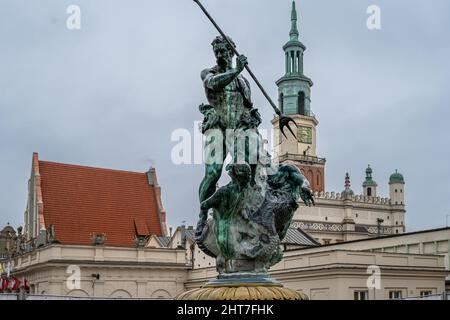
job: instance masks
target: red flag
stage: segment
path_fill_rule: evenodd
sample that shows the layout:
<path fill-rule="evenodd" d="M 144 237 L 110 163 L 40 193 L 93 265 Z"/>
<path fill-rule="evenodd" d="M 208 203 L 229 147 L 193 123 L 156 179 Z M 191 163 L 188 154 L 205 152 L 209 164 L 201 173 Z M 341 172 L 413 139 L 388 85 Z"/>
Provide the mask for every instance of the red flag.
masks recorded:
<path fill-rule="evenodd" d="M 9 285 L 9 281 L 6 277 L 2 276 L 2 292 L 6 292 L 8 289 Z"/>
<path fill-rule="evenodd" d="M 13 292 L 17 292 L 19 290 L 21 282 L 16 276 L 12 276 L 13 283 L 12 284 L 12 290 Z"/>
<path fill-rule="evenodd" d="M 29 283 L 27 279 L 25 277 L 23 280 L 23 286 L 25 290 L 29 290 Z"/>

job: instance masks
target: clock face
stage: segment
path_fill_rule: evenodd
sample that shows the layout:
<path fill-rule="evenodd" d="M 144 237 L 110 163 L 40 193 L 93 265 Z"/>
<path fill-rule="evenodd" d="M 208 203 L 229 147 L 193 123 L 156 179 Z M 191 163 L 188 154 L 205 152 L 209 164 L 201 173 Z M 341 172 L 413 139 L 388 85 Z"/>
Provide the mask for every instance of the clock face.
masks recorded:
<path fill-rule="evenodd" d="M 312 128 L 310 127 L 299 126 L 298 129 L 298 138 L 299 142 L 307 144 L 312 144 Z"/>

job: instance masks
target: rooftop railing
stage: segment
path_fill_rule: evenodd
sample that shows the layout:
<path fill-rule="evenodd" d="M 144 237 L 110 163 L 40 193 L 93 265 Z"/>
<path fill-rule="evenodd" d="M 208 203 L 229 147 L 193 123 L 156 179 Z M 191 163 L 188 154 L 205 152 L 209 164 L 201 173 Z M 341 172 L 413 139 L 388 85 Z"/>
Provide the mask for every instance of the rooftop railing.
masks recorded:
<path fill-rule="evenodd" d="M 326 162 L 326 158 L 321 158 L 314 156 L 287 153 L 279 157 L 280 162 L 288 160 L 292 160 L 296 161 L 305 162 L 313 164 L 323 164 L 323 166 Z"/>

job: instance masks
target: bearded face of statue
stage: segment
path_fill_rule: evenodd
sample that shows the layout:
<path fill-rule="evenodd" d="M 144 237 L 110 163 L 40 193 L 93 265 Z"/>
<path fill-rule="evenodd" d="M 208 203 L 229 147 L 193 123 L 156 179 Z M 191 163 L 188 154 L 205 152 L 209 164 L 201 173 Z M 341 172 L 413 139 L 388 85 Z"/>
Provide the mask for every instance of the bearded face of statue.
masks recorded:
<path fill-rule="evenodd" d="M 224 44 L 222 43 L 217 43 L 219 44 L 215 44 L 213 48 L 217 63 L 218 66 L 224 69 L 230 69 L 232 66 L 232 60 L 234 55 L 232 51 Z"/>

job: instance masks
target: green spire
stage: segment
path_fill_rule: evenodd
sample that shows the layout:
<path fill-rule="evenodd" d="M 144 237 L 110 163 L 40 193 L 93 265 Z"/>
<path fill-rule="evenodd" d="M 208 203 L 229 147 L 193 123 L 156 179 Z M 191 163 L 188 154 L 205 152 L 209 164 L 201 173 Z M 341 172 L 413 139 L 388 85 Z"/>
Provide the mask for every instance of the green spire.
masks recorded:
<path fill-rule="evenodd" d="M 298 41 L 299 37 L 299 34 L 297 26 L 297 13 L 296 8 L 295 1 L 292 2 L 291 21 L 290 40 L 293 41 Z"/>
<path fill-rule="evenodd" d="M 366 170 L 366 178 L 363 184 L 363 187 L 372 186 L 377 186 L 377 183 L 373 180 L 372 175 L 373 171 L 369 164 L 368 167 Z"/>

